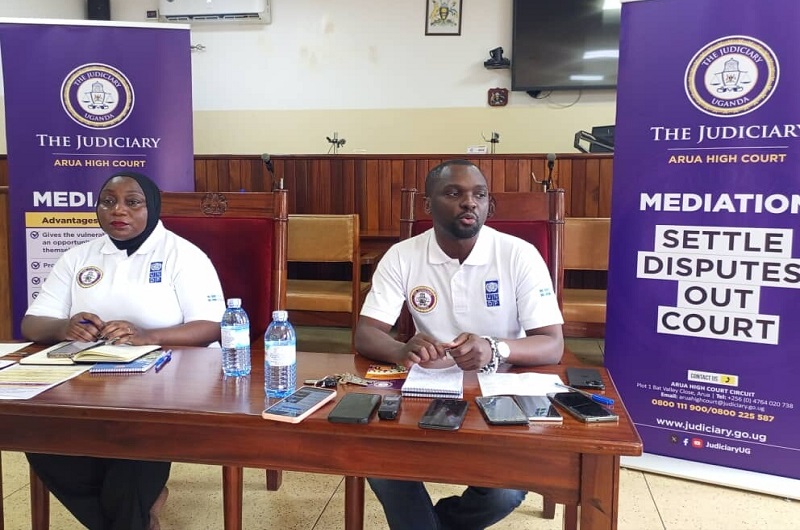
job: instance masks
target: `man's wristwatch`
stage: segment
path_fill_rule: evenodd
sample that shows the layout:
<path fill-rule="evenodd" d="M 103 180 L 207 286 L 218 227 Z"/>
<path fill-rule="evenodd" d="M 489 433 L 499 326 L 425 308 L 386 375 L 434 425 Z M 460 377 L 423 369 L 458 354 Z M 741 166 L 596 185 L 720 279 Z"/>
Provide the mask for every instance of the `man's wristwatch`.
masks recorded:
<path fill-rule="evenodd" d="M 481 338 L 486 339 L 490 344 L 492 356 L 490 360 L 487 364 L 480 368 L 479 373 L 495 373 L 502 362 L 507 362 L 510 356 L 510 348 L 508 344 L 502 341 L 499 341 L 493 337 L 489 336 L 482 336 Z"/>

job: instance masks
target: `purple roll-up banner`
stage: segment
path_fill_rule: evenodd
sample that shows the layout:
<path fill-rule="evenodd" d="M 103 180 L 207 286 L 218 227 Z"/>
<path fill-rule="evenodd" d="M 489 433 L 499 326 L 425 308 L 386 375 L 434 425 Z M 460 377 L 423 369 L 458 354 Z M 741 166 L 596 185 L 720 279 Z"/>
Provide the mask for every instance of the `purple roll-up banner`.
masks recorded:
<path fill-rule="evenodd" d="M 643 440 L 646 453 L 795 479 L 800 478 L 800 320 L 796 317 L 800 300 L 800 63 L 796 26 L 783 21 L 800 19 L 800 2 L 789 0 L 754 2 L 747 0 L 648 0 L 623 4 L 621 35 L 605 361 Z"/>
<path fill-rule="evenodd" d="M 13 330 L 18 336 L 20 319 L 59 256 L 72 246 L 102 235 L 94 211 L 99 186 L 113 173 L 128 170 L 149 175 L 164 191 L 194 190 L 190 41 L 189 26 L 72 21 L 0 19 L 0 46 L 4 82 L 10 206 Z"/>

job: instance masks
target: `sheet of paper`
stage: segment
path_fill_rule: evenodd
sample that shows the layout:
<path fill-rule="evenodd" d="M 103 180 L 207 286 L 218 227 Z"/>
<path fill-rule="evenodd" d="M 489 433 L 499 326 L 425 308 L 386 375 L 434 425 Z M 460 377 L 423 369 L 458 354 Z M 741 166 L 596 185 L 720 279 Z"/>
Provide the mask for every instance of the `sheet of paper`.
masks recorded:
<path fill-rule="evenodd" d="M 0 360 L 0 370 L 1 370 L 16 363 L 16 361 L 12 360 Z"/>
<path fill-rule="evenodd" d="M 563 392 L 565 390 L 555 384 L 563 382 L 557 374 L 546 374 L 531 372 L 517 374 L 513 373 L 499 373 L 489 374 L 479 373 L 478 378 L 481 390 L 483 396 L 504 395 L 523 395 L 544 396 L 549 393 Z"/>
<path fill-rule="evenodd" d="M 8 354 L 16 352 L 32 344 L 32 342 L 25 342 L 21 343 L 0 343 L 0 357 L 4 356 Z"/>
<path fill-rule="evenodd" d="M 0 399 L 29 399 L 44 391 L 81 374 L 89 369 L 90 365 L 56 366 L 25 366 L 16 364 L 0 371 Z"/>

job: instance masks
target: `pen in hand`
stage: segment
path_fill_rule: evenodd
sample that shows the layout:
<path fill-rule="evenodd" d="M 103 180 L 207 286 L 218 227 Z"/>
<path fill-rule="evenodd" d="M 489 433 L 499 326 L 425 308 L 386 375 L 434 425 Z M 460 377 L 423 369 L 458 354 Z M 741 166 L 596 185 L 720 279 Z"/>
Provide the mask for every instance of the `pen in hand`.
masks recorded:
<path fill-rule="evenodd" d="M 167 350 L 160 355 L 156 361 L 155 366 L 155 371 L 158 372 L 171 360 L 172 350 Z"/>
<path fill-rule="evenodd" d="M 566 385 L 562 383 L 554 383 L 558 386 L 580 393 L 594 401 L 601 404 L 608 405 L 614 405 L 614 399 L 604 396 L 588 392 Z"/>

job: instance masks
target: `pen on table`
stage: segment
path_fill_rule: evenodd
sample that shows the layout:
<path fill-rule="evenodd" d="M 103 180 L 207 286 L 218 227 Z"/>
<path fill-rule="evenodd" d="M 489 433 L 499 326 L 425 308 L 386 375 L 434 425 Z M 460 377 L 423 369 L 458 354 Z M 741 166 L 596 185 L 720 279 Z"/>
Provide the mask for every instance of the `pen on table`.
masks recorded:
<path fill-rule="evenodd" d="M 562 383 L 555 383 L 556 385 L 582 394 L 594 401 L 601 404 L 608 405 L 614 405 L 614 399 L 604 396 L 584 391 L 571 386 L 566 385 Z"/>
<path fill-rule="evenodd" d="M 155 371 L 158 372 L 171 360 L 172 351 L 171 349 L 163 352 L 157 359 L 155 365 Z"/>

